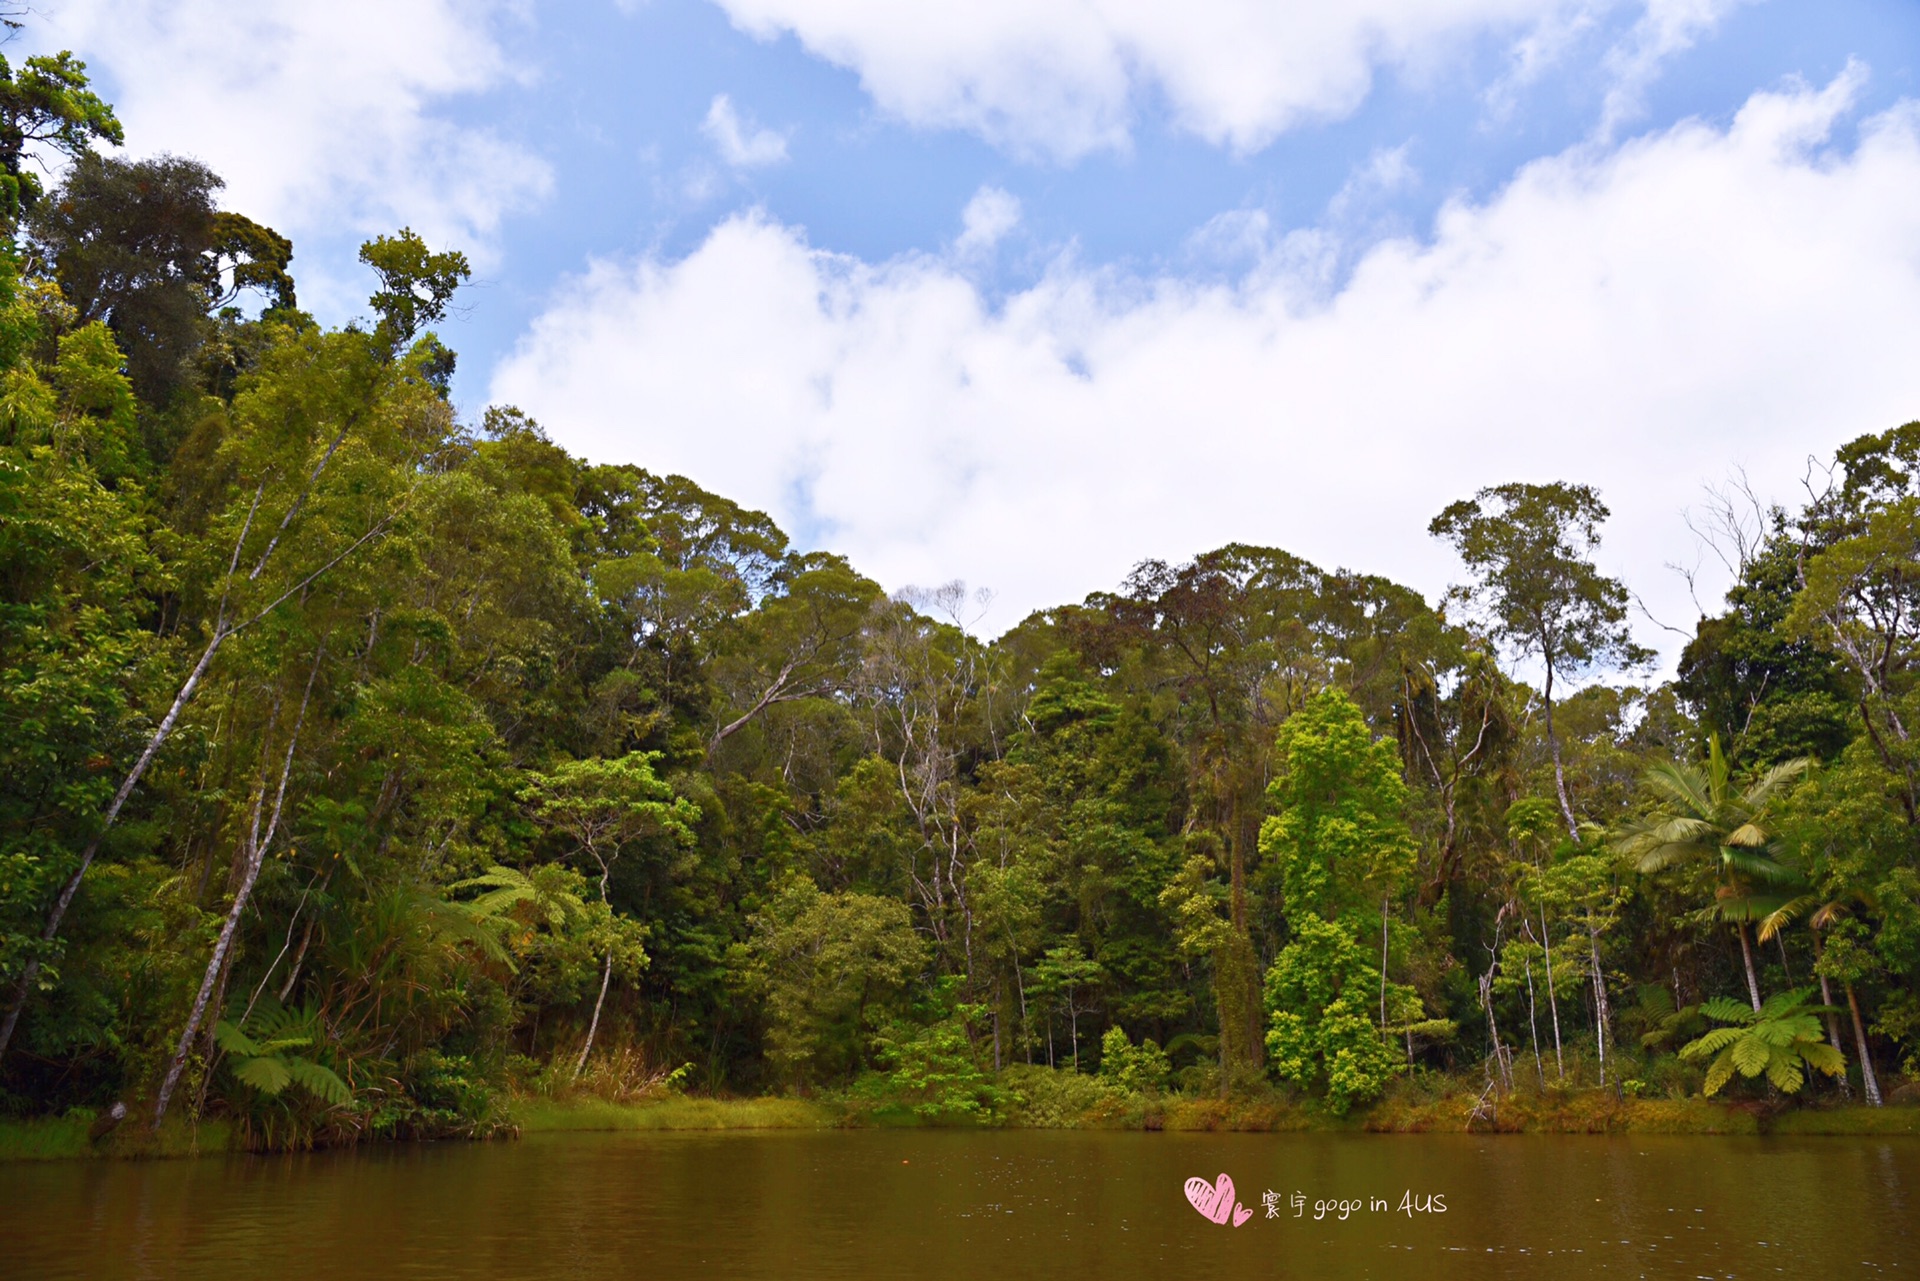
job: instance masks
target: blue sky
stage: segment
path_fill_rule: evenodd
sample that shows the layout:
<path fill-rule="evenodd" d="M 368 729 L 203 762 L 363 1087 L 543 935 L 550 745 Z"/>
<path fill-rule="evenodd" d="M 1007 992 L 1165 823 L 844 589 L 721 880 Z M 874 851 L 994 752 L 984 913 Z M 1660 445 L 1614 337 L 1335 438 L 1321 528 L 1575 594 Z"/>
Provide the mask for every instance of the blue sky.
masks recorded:
<path fill-rule="evenodd" d="M 1903 0 L 1356 0 L 1351 6 L 1187 0 L 1176 23 L 1136 0 L 911 8 L 878 0 L 616 0 L 221 5 L 213 0 L 52 0 L 20 44 L 74 47 L 122 111 L 131 151 L 197 154 L 229 179 L 229 203 L 293 235 L 303 300 L 329 322 L 351 318 L 367 288 L 352 258 L 363 236 L 405 223 L 473 255 L 476 278 L 444 336 L 462 353 L 455 398 L 472 417 L 492 398 L 519 401 L 576 451 L 675 471 L 773 513 L 799 542 L 842 550 L 890 587 L 963 578 L 999 594 L 982 627 L 997 631 L 1032 608 L 1112 586 L 1138 556 L 1179 558 L 1229 540 L 1277 543 L 1320 561 L 1392 574 L 1436 594 L 1455 570 L 1423 532 L 1431 513 L 1480 484 L 1554 477 L 1598 482 L 1617 513 L 1608 552 L 1657 617 L 1686 625 L 1697 613 L 1678 560 L 1715 591 L 1712 553 L 1695 548 L 1682 514 L 1740 466 L 1763 495 L 1791 500 L 1810 453 L 1920 415 L 1911 354 L 1920 335 L 1920 5 Z"/>

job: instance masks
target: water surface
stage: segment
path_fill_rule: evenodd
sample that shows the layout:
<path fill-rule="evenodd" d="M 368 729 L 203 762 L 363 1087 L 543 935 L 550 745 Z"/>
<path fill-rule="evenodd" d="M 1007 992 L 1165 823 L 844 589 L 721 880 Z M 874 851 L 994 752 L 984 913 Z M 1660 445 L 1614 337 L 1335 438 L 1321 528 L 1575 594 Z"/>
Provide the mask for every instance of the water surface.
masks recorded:
<path fill-rule="evenodd" d="M 1920 1276 L 1920 1142 L 1907 1139 L 1747 1139 L 862 1131 L 531 1136 L 517 1143 L 424 1145 L 298 1156 L 0 1165 L 0 1276 L 118 1278 L 193 1276 L 493 1278 L 1008 1278 L 1315 1277 L 1338 1278 Z M 1241 1228 L 1211 1224 L 1186 1204 L 1184 1180 L 1226 1172 L 1252 1215 Z M 1314 1217 L 1319 1202 L 1347 1201 L 1348 1217 Z"/>

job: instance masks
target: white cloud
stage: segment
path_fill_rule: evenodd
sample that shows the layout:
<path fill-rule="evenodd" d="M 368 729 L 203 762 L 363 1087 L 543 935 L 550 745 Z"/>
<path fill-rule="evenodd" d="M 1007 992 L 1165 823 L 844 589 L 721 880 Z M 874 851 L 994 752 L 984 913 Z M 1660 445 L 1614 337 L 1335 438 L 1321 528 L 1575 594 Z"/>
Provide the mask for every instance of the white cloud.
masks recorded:
<path fill-rule="evenodd" d="M 983 185 L 969 201 L 962 213 L 962 233 L 954 243 L 955 250 L 964 257 L 981 255 L 989 251 L 1020 223 L 1022 209 L 1019 199 L 1001 188 Z"/>
<path fill-rule="evenodd" d="M 1591 145 L 1532 163 L 1485 203 L 1447 206 L 1424 241 L 1392 240 L 1363 253 L 1344 284 L 1326 283 L 1327 231 L 1276 233 L 1256 214 L 1221 219 L 1217 234 L 1255 252 L 1255 264 L 1229 283 L 1125 276 L 1061 261 L 1047 278 L 992 308 L 953 264 L 918 255 L 876 265 L 810 248 L 797 230 L 752 215 L 729 219 L 683 260 L 600 261 L 564 288 L 492 380 L 494 397 L 523 405 L 575 450 L 685 475 L 813 535 L 892 587 L 961 577 L 1000 593 L 987 629 L 1115 583 L 1139 557 L 1179 558 L 1233 540 L 1278 545 L 1319 562 L 1385 573 L 1436 593 L 1456 571 L 1424 526 L 1445 503 L 1492 482 L 1564 478 L 1598 484 L 1615 512 L 1603 560 L 1677 621 L 1691 617 L 1683 585 L 1661 566 L 1690 550 L 1679 513 L 1736 463 L 1785 498 L 1809 454 L 1920 414 L 1912 357 L 1920 331 L 1920 107 L 1910 102 L 1864 123 L 1855 149 L 1838 154 L 1826 143 L 1857 82 L 1755 95 L 1726 130 L 1693 121 L 1610 149 Z"/>
<path fill-rule="evenodd" d="M 36 20 L 28 33 L 42 46 L 73 48 L 109 86 L 133 155 L 170 151 L 203 160 L 228 182 L 224 203 L 295 237 L 298 251 L 304 235 L 370 234 L 409 224 L 434 243 L 461 246 L 487 260 L 504 217 L 543 198 L 551 186 L 550 170 L 541 159 L 489 129 L 460 125 L 443 114 L 449 101 L 508 83 L 513 77 L 495 30 L 514 7 L 500 0 L 336 0 L 323 6 L 300 0 L 67 0 Z"/>
<path fill-rule="evenodd" d="M 712 142 L 723 161 L 732 168 L 741 169 L 763 167 L 784 162 L 788 157 L 786 135 L 767 129 L 757 128 L 752 121 L 743 119 L 726 94 L 715 95 L 701 127 L 702 133 Z"/>
<path fill-rule="evenodd" d="M 1397 148 L 1375 150 L 1364 163 L 1357 167 L 1329 204 L 1329 217 L 1335 221 L 1346 220 L 1387 198 L 1419 186 L 1420 175 L 1408 159 L 1408 146 L 1403 144 Z"/>
<path fill-rule="evenodd" d="M 1668 60 L 1686 51 L 1720 24 L 1732 11 L 1755 0 L 1646 0 L 1646 11 L 1625 38 L 1609 51 L 1606 61 L 1612 82 L 1603 104 L 1599 134 L 1609 138 L 1620 125 L 1643 114 L 1643 95 Z"/>
<path fill-rule="evenodd" d="M 1424 75 L 1473 42 L 1490 38 L 1510 43 L 1514 83 L 1531 80 L 1602 16 L 1621 9 L 1646 12 L 1615 72 L 1645 77 L 1663 57 L 1690 41 L 1739 0 L 1259 0 L 1048 0 L 973 0 L 966 4 L 904 4 L 897 0 L 715 0 L 739 29 L 764 40 L 791 33 L 810 53 L 855 72 L 879 107 L 917 125 L 967 128 L 1017 150 L 1070 159 L 1102 148 L 1124 148 L 1141 104 L 1163 102 L 1177 126 L 1215 143 L 1248 153 L 1303 122 L 1344 116 L 1360 106 L 1380 68 Z"/>

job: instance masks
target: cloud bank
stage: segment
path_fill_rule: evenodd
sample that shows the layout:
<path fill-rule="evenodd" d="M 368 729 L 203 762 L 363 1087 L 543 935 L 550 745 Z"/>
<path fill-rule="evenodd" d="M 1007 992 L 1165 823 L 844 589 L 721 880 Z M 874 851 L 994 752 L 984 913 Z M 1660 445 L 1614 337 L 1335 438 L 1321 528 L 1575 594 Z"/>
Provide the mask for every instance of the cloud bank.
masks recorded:
<path fill-rule="evenodd" d="M 1260 240 L 1256 266 L 1228 283 L 1133 277 L 1060 259 L 1041 281 L 991 306 L 954 257 L 865 262 L 811 248 L 801 230 L 750 214 L 726 221 L 686 258 L 599 262 L 563 288 L 492 382 L 493 397 L 524 406 L 576 451 L 678 473 L 771 513 L 810 542 L 843 551 L 890 587 L 962 578 L 999 594 L 986 631 L 1116 582 L 1141 557 L 1179 558 L 1233 540 L 1278 545 L 1319 562 L 1385 573 L 1435 593 L 1456 571 L 1424 526 L 1446 502 L 1497 481 L 1567 479 L 1597 483 L 1616 513 L 1602 558 L 1675 622 L 1692 621 L 1683 585 L 1661 566 L 1688 548 L 1680 513 L 1735 463 L 1787 499 L 1810 453 L 1920 415 L 1912 353 L 1920 339 L 1920 106 L 1910 102 L 1863 122 L 1850 149 L 1831 143 L 1860 83 L 1855 72 L 1820 90 L 1801 86 L 1754 95 L 1726 128 L 1693 121 L 1610 148 L 1590 147 L 1533 162 L 1488 201 L 1446 206 L 1427 238 L 1375 244 L 1342 282 L 1329 284 L 1330 232 L 1238 228 Z"/>
<path fill-rule="evenodd" d="M 215 0 L 66 0 L 37 20 L 30 32 L 42 46 L 75 48 L 106 79 L 134 155 L 171 151 L 203 160 L 228 182 L 224 203 L 300 239 L 303 234 L 375 234 L 408 223 L 436 244 L 454 244 L 488 258 L 504 216 L 543 198 L 551 186 L 550 168 L 537 156 L 488 128 L 460 125 L 445 114 L 448 101 L 506 84 L 512 77 L 496 31 L 512 14 L 504 0 L 412 0 L 404 4 L 346 0 L 320 5 L 294 0 L 251 0 L 242 6 Z"/>
<path fill-rule="evenodd" d="M 970 129 L 1011 148 L 1070 159 L 1104 148 L 1125 148 L 1135 114 L 1147 103 L 1164 103 L 1175 126 L 1240 152 L 1254 151 L 1301 122 L 1345 116 L 1365 100 L 1379 68 L 1425 75 L 1461 46 L 1484 37 L 1506 42 L 1533 75 L 1568 38 L 1616 9 L 1641 10 L 1645 16 L 1616 58 L 1634 90 L 1659 59 L 1682 48 L 1739 0 L 1324 0 L 1194 0 L 1174 6 L 1159 0 L 974 0 L 967 4 L 902 4 L 895 0 L 715 0 L 739 29 L 765 40 L 789 34 L 814 55 L 853 71 L 881 109 L 917 125 Z"/>

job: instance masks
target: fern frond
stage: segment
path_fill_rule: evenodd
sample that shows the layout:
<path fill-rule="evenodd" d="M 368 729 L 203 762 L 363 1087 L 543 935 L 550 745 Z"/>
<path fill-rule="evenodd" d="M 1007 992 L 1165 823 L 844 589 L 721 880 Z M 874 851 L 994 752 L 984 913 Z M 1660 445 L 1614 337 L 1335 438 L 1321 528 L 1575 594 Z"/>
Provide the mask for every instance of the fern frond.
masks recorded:
<path fill-rule="evenodd" d="M 1793 1014 L 1811 998 L 1815 989 L 1811 987 L 1803 987 L 1778 993 L 1769 998 L 1763 1003 L 1758 1015 L 1762 1019 L 1781 1019 Z"/>
<path fill-rule="evenodd" d="M 1758 1036 L 1747 1034 L 1742 1036 L 1730 1046 L 1730 1054 L 1734 1065 L 1744 1076 L 1753 1077 L 1768 1069 L 1769 1065 L 1777 1057 L 1772 1048 Z"/>
<path fill-rule="evenodd" d="M 285 1061 L 278 1057 L 269 1055 L 236 1061 L 235 1074 L 238 1079 L 270 1097 L 279 1095 L 292 1080 Z"/>
<path fill-rule="evenodd" d="M 1804 1081 L 1804 1074 L 1797 1056 L 1784 1053 L 1776 1053 L 1771 1058 L 1766 1070 L 1768 1081 L 1784 1093 L 1797 1093 Z"/>
<path fill-rule="evenodd" d="M 1714 997 L 1702 1003 L 1699 1011 L 1717 1022 L 1744 1025 L 1752 1023 L 1757 1016 L 1750 1006 L 1729 997 Z"/>
<path fill-rule="evenodd" d="M 290 1079 L 327 1103 L 338 1106 L 351 1100 L 351 1091 L 335 1073 L 321 1064 L 306 1059 L 289 1059 L 283 1063 L 284 1070 Z"/>
<path fill-rule="evenodd" d="M 231 1021 L 221 1020 L 216 1025 L 213 1038 L 220 1049 L 230 1054 L 242 1056 L 257 1056 L 262 1052 L 259 1046 Z"/>
<path fill-rule="evenodd" d="M 1695 1059 L 1716 1053 L 1745 1037 L 1746 1029 L 1738 1027 L 1715 1028 L 1683 1047 L 1679 1052 L 1680 1058 Z"/>
<path fill-rule="evenodd" d="M 1845 1058 L 1838 1048 L 1824 1042 L 1804 1044 L 1799 1048 L 1801 1056 L 1810 1067 L 1830 1076 L 1839 1076 L 1845 1072 Z"/>

